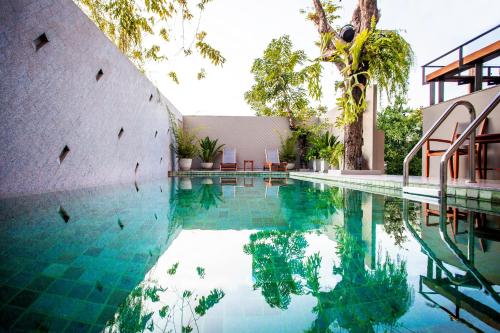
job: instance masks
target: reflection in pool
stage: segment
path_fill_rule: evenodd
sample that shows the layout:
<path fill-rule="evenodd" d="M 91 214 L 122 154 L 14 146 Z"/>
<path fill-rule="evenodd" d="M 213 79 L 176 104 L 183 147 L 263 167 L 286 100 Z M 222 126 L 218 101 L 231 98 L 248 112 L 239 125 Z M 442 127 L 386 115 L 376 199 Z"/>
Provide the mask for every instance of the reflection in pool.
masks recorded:
<path fill-rule="evenodd" d="M 197 178 L 172 178 L 167 181 L 108 187 L 0 200 L 0 323 L 3 330 L 142 332 L 320 332 L 340 331 L 357 332 L 416 331 L 494 331 L 500 327 L 498 298 L 499 266 L 498 220 L 494 216 L 450 209 L 440 227 L 439 211 L 431 205 L 403 202 L 409 208 L 406 212 L 400 199 L 285 178 L 201 177 Z"/>

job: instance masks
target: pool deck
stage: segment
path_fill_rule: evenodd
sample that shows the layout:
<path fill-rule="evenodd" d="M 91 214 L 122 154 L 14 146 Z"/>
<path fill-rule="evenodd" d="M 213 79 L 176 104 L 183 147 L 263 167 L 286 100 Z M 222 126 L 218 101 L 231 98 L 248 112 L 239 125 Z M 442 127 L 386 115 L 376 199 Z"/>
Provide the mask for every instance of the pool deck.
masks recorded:
<path fill-rule="evenodd" d="M 279 172 L 272 172 L 259 170 L 253 171 L 244 171 L 195 170 L 191 171 L 180 171 L 172 173 L 173 176 L 212 176 L 219 177 L 226 176 L 261 176 L 278 177 L 289 176 L 293 178 L 307 180 L 325 181 L 331 184 L 345 186 L 370 192 L 393 195 L 401 195 L 402 187 L 402 176 L 398 175 L 349 175 L 301 171 Z M 500 203 L 500 180 L 479 180 L 475 183 L 469 183 L 465 180 L 449 180 L 447 191 L 448 196 L 460 200 L 464 199 Z M 438 179 L 415 176 L 410 176 L 410 185 L 425 188 L 438 188 Z"/>

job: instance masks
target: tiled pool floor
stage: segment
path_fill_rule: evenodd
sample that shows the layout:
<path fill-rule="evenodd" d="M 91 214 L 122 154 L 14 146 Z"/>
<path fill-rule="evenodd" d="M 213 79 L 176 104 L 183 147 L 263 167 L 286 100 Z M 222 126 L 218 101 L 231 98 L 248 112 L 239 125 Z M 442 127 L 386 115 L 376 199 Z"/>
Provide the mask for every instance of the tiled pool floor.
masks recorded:
<path fill-rule="evenodd" d="M 166 181 L 127 186 L 117 186 L 0 200 L 0 331 L 109 332 L 171 331 L 182 332 L 255 332 L 398 331 L 467 331 L 471 328 L 486 331 L 495 331 L 500 304 L 477 288 L 467 269 L 441 239 L 435 215 L 425 213 L 431 208 L 411 203 L 411 222 L 418 239 L 403 224 L 400 199 L 284 178 L 236 177 L 199 177 L 195 178 L 172 178 Z M 477 237 L 472 250 L 474 266 L 495 289 L 500 280 L 500 268 L 497 260 L 500 249 L 498 241 Z M 468 233 L 475 232 L 461 219 L 456 231 L 451 223 L 447 227 L 460 251 L 468 254 Z M 464 309 L 451 321 L 448 311 L 455 312 L 457 306 L 449 299 L 450 287 L 464 305 L 471 297 L 479 309 L 490 309 L 485 317 Z M 454 285 L 442 273 L 442 266 L 457 277 L 466 276 L 471 287 Z M 488 217 L 484 225 L 495 225 L 495 217 Z"/>

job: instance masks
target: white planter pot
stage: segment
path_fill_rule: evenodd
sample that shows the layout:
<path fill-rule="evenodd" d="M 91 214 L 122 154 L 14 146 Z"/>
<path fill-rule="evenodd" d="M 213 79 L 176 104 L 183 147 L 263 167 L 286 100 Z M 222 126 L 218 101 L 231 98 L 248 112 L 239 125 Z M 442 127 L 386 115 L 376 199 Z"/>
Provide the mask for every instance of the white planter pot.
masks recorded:
<path fill-rule="evenodd" d="M 320 166 L 319 171 L 324 173 L 328 172 L 329 166 L 329 165 L 328 161 L 327 161 L 323 159 L 319 160 L 320 162 Z"/>
<path fill-rule="evenodd" d="M 213 164 L 215 163 L 212 162 L 202 162 L 201 164 L 201 168 L 204 169 L 211 169 L 213 168 Z"/>
<path fill-rule="evenodd" d="M 312 163 L 312 168 L 314 172 L 318 172 L 320 169 L 320 164 L 318 159 L 315 159 L 311 161 Z"/>
<path fill-rule="evenodd" d="M 182 177 L 180 180 L 179 187 L 180 189 L 185 190 L 191 190 L 192 188 L 192 183 L 190 178 L 186 177 Z"/>
<path fill-rule="evenodd" d="M 206 185 L 212 185 L 213 183 L 213 179 L 211 178 L 205 178 L 201 180 L 201 184 Z"/>
<path fill-rule="evenodd" d="M 295 167 L 295 163 L 288 163 L 287 166 L 287 170 L 293 170 Z"/>
<path fill-rule="evenodd" d="M 179 158 L 179 166 L 182 171 L 189 171 L 191 168 L 192 163 L 192 159 L 185 158 L 181 158 L 180 160 Z"/>

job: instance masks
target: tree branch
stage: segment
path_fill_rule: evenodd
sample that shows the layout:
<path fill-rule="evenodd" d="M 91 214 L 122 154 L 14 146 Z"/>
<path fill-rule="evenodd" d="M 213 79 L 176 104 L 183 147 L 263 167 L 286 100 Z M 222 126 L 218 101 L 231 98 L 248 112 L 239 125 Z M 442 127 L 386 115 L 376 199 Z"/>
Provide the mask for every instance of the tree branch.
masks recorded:
<path fill-rule="evenodd" d="M 320 0 L 313 0 L 315 11 L 315 15 L 313 21 L 317 28 L 320 35 L 327 33 L 334 33 L 335 39 L 339 39 L 338 35 L 331 26 L 328 21 L 327 17 Z M 322 53 L 319 58 L 324 61 L 331 61 L 332 56 L 335 52 L 335 45 L 331 40 L 325 47 L 322 51 Z M 340 71 L 344 68 L 344 64 L 340 62 L 333 62 Z"/>

